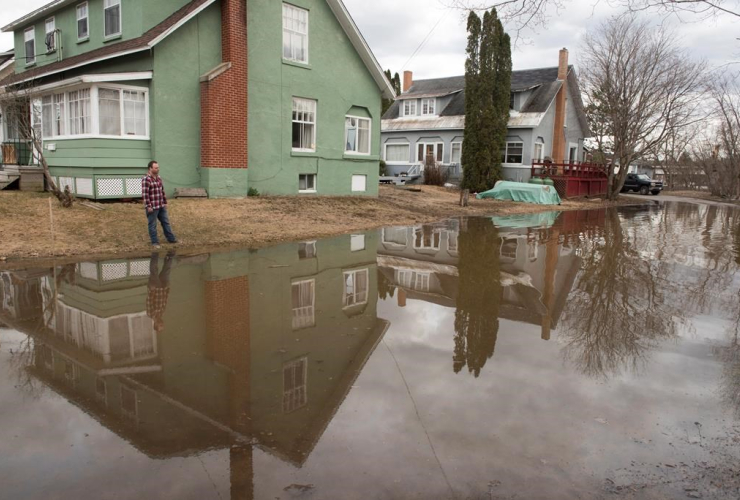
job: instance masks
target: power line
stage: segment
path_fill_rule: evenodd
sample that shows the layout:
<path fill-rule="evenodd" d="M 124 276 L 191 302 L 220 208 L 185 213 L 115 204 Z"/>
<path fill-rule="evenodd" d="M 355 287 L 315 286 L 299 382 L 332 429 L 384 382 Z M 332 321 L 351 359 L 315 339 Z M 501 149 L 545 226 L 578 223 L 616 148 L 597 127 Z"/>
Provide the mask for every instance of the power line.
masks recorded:
<path fill-rule="evenodd" d="M 429 40 L 431 36 L 441 22 L 446 16 L 446 12 L 442 14 L 442 15 L 435 25 L 432 28 L 413 53 L 402 67 L 400 71 L 403 72 L 408 65 L 414 58 L 423 48 Z"/>

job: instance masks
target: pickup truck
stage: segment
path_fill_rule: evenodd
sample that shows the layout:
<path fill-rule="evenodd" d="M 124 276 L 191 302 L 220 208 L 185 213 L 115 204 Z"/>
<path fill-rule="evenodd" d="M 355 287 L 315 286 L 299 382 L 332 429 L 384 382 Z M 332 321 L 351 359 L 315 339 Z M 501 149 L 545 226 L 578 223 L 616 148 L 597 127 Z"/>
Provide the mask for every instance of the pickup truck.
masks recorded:
<path fill-rule="evenodd" d="M 623 187 L 621 191 L 623 192 L 636 191 L 643 195 L 650 193 L 657 196 L 663 189 L 663 183 L 659 181 L 655 181 L 645 174 L 627 174 L 627 176 Z"/>

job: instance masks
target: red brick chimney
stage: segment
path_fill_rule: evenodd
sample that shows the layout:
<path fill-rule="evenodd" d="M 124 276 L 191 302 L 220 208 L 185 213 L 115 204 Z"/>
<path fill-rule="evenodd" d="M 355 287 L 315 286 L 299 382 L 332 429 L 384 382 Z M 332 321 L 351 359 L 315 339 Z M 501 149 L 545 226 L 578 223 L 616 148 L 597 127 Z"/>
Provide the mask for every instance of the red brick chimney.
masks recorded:
<path fill-rule="evenodd" d="M 409 88 L 413 85 L 413 72 L 409 71 L 404 71 L 403 78 L 403 85 L 402 92 L 407 92 Z"/>
<path fill-rule="evenodd" d="M 247 122 L 248 101 L 247 78 L 248 70 L 247 47 L 246 0 L 221 0 L 222 18 L 222 64 L 212 70 L 201 78 L 201 166 L 211 168 L 248 168 Z"/>
<path fill-rule="evenodd" d="M 565 127 L 567 86 L 568 64 L 568 50 L 564 48 L 559 51 L 558 80 L 563 83 L 556 97 L 555 119 L 553 128 L 552 155 L 553 163 L 560 164 L 564 163 L 566 146 Z"/>

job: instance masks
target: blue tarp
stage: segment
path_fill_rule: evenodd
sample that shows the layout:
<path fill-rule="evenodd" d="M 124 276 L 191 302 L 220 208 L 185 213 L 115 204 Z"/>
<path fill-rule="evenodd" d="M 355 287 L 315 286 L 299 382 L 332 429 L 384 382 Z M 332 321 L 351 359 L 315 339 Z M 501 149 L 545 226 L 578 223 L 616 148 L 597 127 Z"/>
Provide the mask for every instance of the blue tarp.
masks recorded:
<path fill-rule="evenodd" d="M 553 186 L 532 184 L 507 181 L 499 181 L 493 189 L 479 194 L 475 198 L 480 199 L 491 198 L 501 200 L 505 200 L 546 205 L 561 205 L 561 200 L 557 192 Z"/>

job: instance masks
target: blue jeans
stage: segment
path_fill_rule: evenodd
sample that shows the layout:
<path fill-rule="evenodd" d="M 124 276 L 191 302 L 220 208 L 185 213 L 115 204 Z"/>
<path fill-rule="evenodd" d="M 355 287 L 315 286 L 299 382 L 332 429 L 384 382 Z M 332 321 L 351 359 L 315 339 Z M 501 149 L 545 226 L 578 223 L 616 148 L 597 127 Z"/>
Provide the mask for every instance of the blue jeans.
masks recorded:
<path fill-rule="evenodd" d="M 166 207 L 161 207 L 163 208 L 153 210 L 151 213 L 147 211 L 146 212 L 148 223 L 148 229 L 152 245 L 159 244 L 157 233 L 157 220 L 159 220 L 162 226 L 166 240 L 172 243 L 177 241 L 176 237 L 172 231 L 170 224 Z"/>

